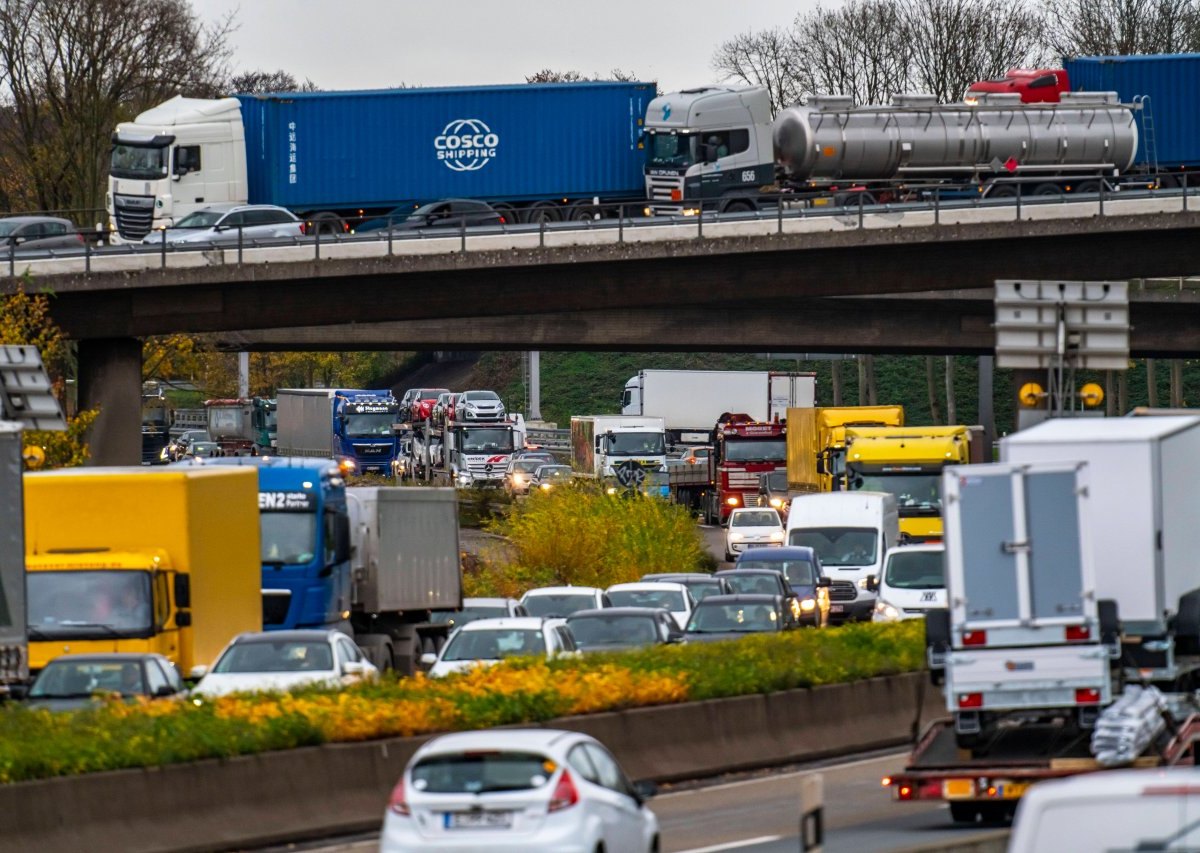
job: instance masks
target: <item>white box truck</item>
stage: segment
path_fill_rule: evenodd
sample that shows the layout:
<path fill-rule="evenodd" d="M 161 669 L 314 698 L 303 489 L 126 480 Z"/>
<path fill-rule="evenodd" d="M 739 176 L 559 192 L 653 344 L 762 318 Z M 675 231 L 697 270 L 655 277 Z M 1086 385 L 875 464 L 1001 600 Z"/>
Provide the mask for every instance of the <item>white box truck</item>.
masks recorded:
<path fill-rule="evenodd" d="M 643 370 L 627 381 L 622 398 L 622 414 L 628 416 L 654 416 L 663 418 L 670 443 L 705 444 L 710 442 L 715 424 L 723 413 L 745 413 L 756 422 L 770 422 L 776 417 L 783 421 L 789 407 L 815 407 L 816 374 L 755 371 Z"/>
<path fill-rule="evenodd" d="M 1096 598 L 1116 601 L 1123 635 L 1122 654 L 1128 677 L 1178 687 L 1180 677 L 1193 681 L 1200 661 L 1200 439 L 1200 416 L 1156 416 L 1152 417 L 1050 420 L 1001 439 L 1001 459 L 1016 463 L 1086 461 L 1089 468 L 1092 542 L 1095 558 Z"/>
<path fill-rule="evenodd" d="M 604 416 L 573 416 L 571 420 L 572 467 L 579 476 L 609 480 L 622 487 L 665 492 L 667 488 L 666 439 L 663 419 L 659 417 Z"/>

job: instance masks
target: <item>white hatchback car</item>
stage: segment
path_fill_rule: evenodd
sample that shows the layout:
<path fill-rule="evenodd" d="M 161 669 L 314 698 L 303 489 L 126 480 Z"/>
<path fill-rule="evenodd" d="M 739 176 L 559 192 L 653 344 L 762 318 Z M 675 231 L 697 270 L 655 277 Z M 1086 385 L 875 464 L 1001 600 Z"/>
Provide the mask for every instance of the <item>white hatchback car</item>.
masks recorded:
<path fill-rule="evenodd" d="M 393 791 L 385 814 L 380 846 L 381 853 L 505 851 L 530 851 L 644 853 L 659 849 L 659 827 L 655 814 L 643 803 L 657 791 L 652 783 L 631 784 L 613 756 L 598 741 L 582 733 L 545 729 L 509 729 L 447 734 L 429 741 L 416 752 Z"/>
<path fill-rule="evenodd" d="M 193 695 L 213 697 L 236 692 L 267 691 L 286 691 L 297 687 L 313 685 L 338 686 L 378 676 L 378 671 L 348 635 L 336 630 L 293 630 L 240 634 L 228 644 L 209 671 L 197 666 L 190 674 L 203 676 L 192 691 Z"/>
<path fill-rule="evenodd" d="M 427 653 L 420 658 L 422 663 L 429 666 L 429 676 L 438 677 L 466 670 L 477 665 L 492 665 L 507 657 L 536 656 L 548 658 L 577 652 L 572 635 L 561 620 L 548 620 L 537 617 L 514 617 L 482 619 L 463 625 L 452 634 L 439 654 Z"/>
<path fill-rule="evenodd" d="M 695 607 L 695 602 L 688 588 L 683 583 L 662 581 L 616 584 L 605 590 L 612 607 L 647 607 L 667 610 L 681 630 L 685 628 Z"/>
<path fill-rule="evenodd" d="M 526 592 L 520 601 L 529 615 L 564 619 L 574 612 L 610 606 L 605 592 L 599 588 L 589 587 L 556 586 L 535 588 Z"/>
<path fill-rule="evenodd" d="M 752 547 L 763 547 L 782 546 L 785 540 L 785 528 L 777 512 L 770 508 L 737 508 L 732 510 L 725 527 L 725 560 L 732 563 L 742 551 Z"/>

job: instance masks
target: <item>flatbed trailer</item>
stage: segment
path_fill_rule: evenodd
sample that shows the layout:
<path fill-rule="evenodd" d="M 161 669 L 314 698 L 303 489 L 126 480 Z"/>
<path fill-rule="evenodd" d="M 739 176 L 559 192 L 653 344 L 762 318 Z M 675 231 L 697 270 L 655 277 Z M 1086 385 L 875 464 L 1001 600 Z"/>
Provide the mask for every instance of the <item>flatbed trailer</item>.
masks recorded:
<path fill-rule="evenodd" d="M 882 783 L 898 801 L 939 800 L 948 802 L 952 818 L 957 822 L 1005 822 L 1011 820 L 1019 800 L 1031 784 L 1044 780 L 1106 770 L 1090 753 L 1090 730 L 1081 731 L 1065 725 L 1019 725 L 1000 729 L 987 744 L 969 751 L 958 748 L 952 719 L 934 721 L 922 734 L 903 772 L 883 778 Z M 1143 754 L 1127 767 L 1141 768 L 1194 765 L 1195 746 L 1200 737 L 1200 715 L 1193 710 L 1180 720 L 1168 719 L 1166 728 Z"/>

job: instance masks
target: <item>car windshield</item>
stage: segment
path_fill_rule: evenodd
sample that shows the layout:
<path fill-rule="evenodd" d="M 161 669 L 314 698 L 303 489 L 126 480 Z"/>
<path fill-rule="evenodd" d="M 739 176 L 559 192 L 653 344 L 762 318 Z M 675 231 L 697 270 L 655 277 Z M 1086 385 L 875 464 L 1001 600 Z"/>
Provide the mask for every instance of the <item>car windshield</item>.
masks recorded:
<path fill-rule="evenodd" d="M 685 610 L 687 606 L 683 592 L 671 590 L 609 590 L 608 595 L 613 607 L 643 607 L 662 608 L 673 611 L 680 611 Z"/>
<path fill-rule="evenodd" d="M 167 159 L 166 148 L 161 146 L 139 146 L 124 144 L 116 144 L 112 149 L 110 161 L 110 173 L 113 177 L 146 180 L 154 180 L 167 176 Z"/>
<path fill-rule="evenodd" d="M 507 657 L 545 654 L 545 644 L 541 629 L 498 629 L 463 630 L 456 633 L 445 647 L 442 660 L 447 662 L 481 660 L 496 660 Z"/>
<path fill-rule="evenodd" d="M 263 563 L 292 564 L 307 564 L 312 562 L 316 554 L 317 515 L 313 512 L 284 512 L 262 511 L 260 515 L 261 547 L 261 559 Z"/>
<path fill-rule="evenodd" d="M 869 566 L 876 562 L 876 552 L 879 535 L 877 530 L 869 528 L 830 528 L 793 529 L 790 534 L 789 545 L 813 547 L 824 566 L 842 567 Z"/>
<path fill-rule="evenodd" d="M 780 516 L 773 510 L 753 510 L 742 512 L 734 512 L 730 522 L 731 527 L 781 527 Z"/>
<path fill-rule="evenodd" d="M 332 649 L 327 641 L 315 641 L 256 639 L 236 643 L 225 650 L 213 668 L 214 673 L 232 674 L 245 673 L 282 673 L 312 671 L 331 671 L 333 667 Z"/>
<path fill-rule="evenodd" d="M 647 432 L 623 432 L 619 433 L 608 433 L 607 438 L 607 453 L 612 456 L 633 455 L 665 455 L 665 441 L 663 433 Z"/>
<path fill-rule="evenodd" d="M 717 603 L 711 600 L 698 606 L 688 623 L 686 630 L 693 633 L 736 632 L 756 632 L 773 631 L 777 629 L 779 616 L 774 607 L 766 603 Z"/>
<path fill-rule="evenodd" d="M 543 466 L 538 469 L 537 474 L 538 478 L 543 481 L 569 479 L 572 475 L 572 469 L 568 466 Z"/>
<path fill-rule="evenodd" d="M 649 645 L 658 642 L 661 638 L 654 618 L 649 616 L 593 614 L 572 617 L 567 621 L 579 649 L 590 649 L 608 646 Z"/>
<path fill-rule="evenodd" d="M 396 416 L 391 413 L 368 413 L 366 414 L 349 414 L 345 416 L 345 436 L 350 437 L 391 437 L 393 433 L 392 426 Z"/>
<path fill-rule="evenodd" d="M 539 754 L 488 749 L 469 753 L 430 756 L 418 761 L 411 771 L 412 790 L 432 794 L 479 794 L 491 792 L 528 790 L 546 785 L 554 771 L 554 762 Z"/>
<path fill-rule="evenodd" d="M 744 571 L 739 569 L 723 576 L 733 591 L 738 594 L 779 594 L 782 586 L 775 576 Z"/>
<path fill-rule="evenodd" d="M 565 617 L 579 610 L 590 609 L 598 606 L 595 596 L 590 593 L 552 593 L 549 594 L 528 595 L 522 602 L 530 616 L 541 617 Z"/>
<path fill-rule="evenodd" d="M 889 555 L 885 577 L 885 584 L 894 588 L 923 590 L 944 588 L 945 584 L 944 569 L 944 552 L 939 550 L 910 552 L 896 551 Z"/>
<path fill-rule="evenodd" d="M 38 676 L 28 694 L 30 698 L 72 698 L 88 696 L 97 691 L 119 693 L 125 697 L 146 694 L 143 672 L 139 661 L 99 661 L 69 660 L 65 661 L 50 661 Z"/>
<path fill-rule="evenodd" d="M 786 492 L 788 488 L 787 472 L 783 471 L 776 471 L 768 473 L 765 478 L 767 487 L 773 492 Z"/>
<path fill-rule="evenodd" d="M 726 439 L 724 443 L 724 458 L 728 461 L 742 462 L 761 461 L 782 462 L 786 461 L 786 440 L 782 438 L 771 438 L 769 439 Z"/>
<path fill-rule="evenodd" d="M 648 148 L 648 165 L 652 167 L 686 167 L 692 165 L 696 160 L 696 138 L 690 134 L 680 134 L 665 132 L 651 132 L 650 137 L 650 144 Z"/>
<path fill-rule="evenodd" d="M 741 559 L 737 565 L 737 569 L 768 569 L 782 572 L 790 584 L 797 585 L 812 586 L 815 582 L 815 568 L 810 561 L 802 559 L 767 560 L 763 559 Z"/>
<path fill-rule="evenodd" d="M 513 448 L 513 435 L 510 430 L 498 428 L 477 427 L 477 428 L 462 429 L 460 433 L 462 441 L 461 446 L 462 451 L 468 453 L 499 452 L 511 452 Z"/>
<path fill-rule="evenodd" d="M 175 228 L 206 228 L 215 226 L 220 219 L 225 215 L 225 211 L 200 210 L 187 215 L 181 219 L 176 224 Z"/>
<path fill-rule="evenodd" d="M 10 236 L 20 228 L 25 223 L 21 222 L 5 221 L 0 221 L 0 236 Z"/>
<path fill-rule="evenodd" d="M 150 574 L 146 571 L 116 570 L 71 570 L 67 571 L 31 571 L 26 574 L 28 624 L 36 639 L 75 638 L 104 638 L 145 635 L 150 631 L 152 610 Z"/>
<path fill-rule="evenodd" d="M 541 467 L 545 464 L 544 460 L 533 458 L 521 458 L 513 462 L 512 470 L 515 472 L 531 474 Z"/>
<path fill-rule="evenodd" d="M 940 493 L 940 477 L 936 474 L 865 474 L 851 478 L 852 490 L 858 490 L 890 493 L 896 496 L 897 506 L 901 514 L 910 514 L 914 511 L 939 512 L 942 504 Z"/>
<path fill-rule="evenodd" d="M 463 400 L 480 402 L 484 401 L 489 402 L 499 402 L 498 395 L 490 391 L 465 392 L 462 397 Z"/>
<path fill-rule="evenodd" d="M 711 596 L 722 594 L 722 587 L 719 581 L 699 580 L 681 581 L 689 590 L 694 599 L 698 602 Z"/>
<path fill-rule="evenodd" d="M 495 606 L 482 606 L 468 607 L 458 611 L 439 611 L 432 614 L 431 621 L 435 624 L 445 624 L 453 626 L 461 626 L 480 619 L 504 617 L 510 615 L 506 606 L 497 605 Z"/>

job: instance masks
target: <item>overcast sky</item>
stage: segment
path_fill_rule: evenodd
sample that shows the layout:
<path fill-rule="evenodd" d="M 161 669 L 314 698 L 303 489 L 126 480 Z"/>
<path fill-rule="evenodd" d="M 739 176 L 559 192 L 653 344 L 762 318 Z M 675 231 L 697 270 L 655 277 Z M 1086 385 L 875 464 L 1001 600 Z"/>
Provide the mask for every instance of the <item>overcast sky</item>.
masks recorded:
<path fill-rule="evenodd" d="M 193 5 L 204 19 L 215 20 L 234 10 L 239 28 L 232 38 L 234 70 L 285 70 L 301 81 L 306 77 L 323 89 L 381 88 L 398 85 L 460 85 L 524 82 L 525 76 L 544 68 L 606 74 L 614 68 L 635 72 L 640 80 L 657 81 L 664 92 L 718 81 L 710 60 L 720 42 L 740 32 L 790 23 L 799 9 L 812 5 L 813 0 L 693 0 L 655 4 L 633 0 L 520 0 L 508 2 L 473 0 L 341 0 L 199 0 Z"/>

